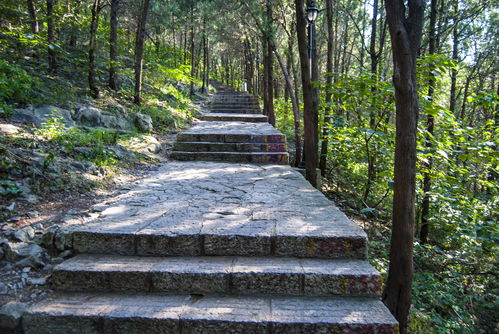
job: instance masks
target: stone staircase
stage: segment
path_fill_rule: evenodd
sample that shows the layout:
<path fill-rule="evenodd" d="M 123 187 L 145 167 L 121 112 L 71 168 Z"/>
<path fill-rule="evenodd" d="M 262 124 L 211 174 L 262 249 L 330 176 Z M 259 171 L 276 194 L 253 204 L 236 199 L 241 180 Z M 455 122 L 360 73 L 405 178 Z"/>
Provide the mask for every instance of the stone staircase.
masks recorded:
<path fill-rule="evenodd" d="M 271 164 L 257 165 L 201 161 L 168 163 L 107 204 L 95 222 L 71 228 L 74 249 L 77 255 L 57 266 L 52 276 L 54 295 L 30 308 L 23 318 L 24 333 L 266 333 L 398 333 L 397 322 L 380 301 L 381 281 L 379 273 L 367 263 L 367 235 L 290 166 Z M 263 143 L 249 141 L 238 134 L 234 139 L 238 145 L 248 145 L 248 152 L 253 152 Z M 220 145 L 233 145 L 231 141 L 223 141 Z M 201 136 L 197 146 L 207 138 Z"/>
<path fill-rule="evenodd" d="M 199 122 L 190 129 L 179 134 L 172 153 L 171 157 L 177 160 L 186 161 L 194 160 L 257 163 L 289 164 L 289 159 L 285 136 L 267 123 L 267 116 L 261 114 L 257 97 L 251 96 L 247 93 L 231 91 L 229 87 L 217 84 L 218 91 L 212 98 L 208 105 L 210 112 L 204 114 Z"/>

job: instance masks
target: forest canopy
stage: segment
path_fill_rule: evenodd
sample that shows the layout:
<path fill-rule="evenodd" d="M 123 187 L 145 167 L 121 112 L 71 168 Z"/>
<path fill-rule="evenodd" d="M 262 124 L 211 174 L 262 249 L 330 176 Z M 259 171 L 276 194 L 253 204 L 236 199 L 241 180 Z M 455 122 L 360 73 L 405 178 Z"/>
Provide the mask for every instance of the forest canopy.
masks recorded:
<path fill-rule="evenodd" d="M 210 91 L 210 78 L 240 89 L 244 80 L 249 92 L 260 97 L 264 111 L 274 125 L 286 135 L 292 149 L 293 165 L 298 166 L 303 161 L 304 111 L 308 110 L 300 51 L 298 30 L 305 32 L 306 19 L 296 15 L 299 1 L 283 0 L 161 0 L 26 0 L 2 0 L 0 9 L 0 117 L 7 119 L 14 108 L 45 103 L 63 106 L 79 101 L 105 101 L 113 97 L 152 117 L 159 132 L 177 121 L 170 111 L 190 114 L 188 102 Z M 416 55 L 418 109 L 416 133 L 413 302 L 408 327 L 412 333 L 491 333 L 497 330 L 498 308 L 499 132 L 498 82 L 499 18 L 498 2 L 486 0 L 429 0 L 424 2 L 421 39 Z M 320 9 L 315 23 L 314 66 L 308 76 L 317 100 L 310 100 L 310 108 L 316 108 L 316 118 L 309 119 L 317 129 L 316 161 L 323 178 L 322 190 L 367 230 L 370 238 L 370 262 L 383 273 L 388 272 L 394 189 L 394 157 L 397 130 L 394 79 L 394 54 L 386 8 L 390 1 L 322 0 L 314 3 Z"/>

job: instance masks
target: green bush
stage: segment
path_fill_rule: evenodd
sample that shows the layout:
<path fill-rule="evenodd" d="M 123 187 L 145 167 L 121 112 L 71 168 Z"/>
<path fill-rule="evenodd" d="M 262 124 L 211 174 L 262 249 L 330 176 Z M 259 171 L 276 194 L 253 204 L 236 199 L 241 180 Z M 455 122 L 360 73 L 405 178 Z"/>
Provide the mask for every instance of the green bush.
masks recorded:
<path fill-rule="evenodd" d="M 0 59 L 0 107 L 10 112 L 9 104 L 18 103 L 27 103 L 34 89 L 40 86 L 40 83 L 39 79 L 31 76 L 23 69 L 4 60 Z"/>

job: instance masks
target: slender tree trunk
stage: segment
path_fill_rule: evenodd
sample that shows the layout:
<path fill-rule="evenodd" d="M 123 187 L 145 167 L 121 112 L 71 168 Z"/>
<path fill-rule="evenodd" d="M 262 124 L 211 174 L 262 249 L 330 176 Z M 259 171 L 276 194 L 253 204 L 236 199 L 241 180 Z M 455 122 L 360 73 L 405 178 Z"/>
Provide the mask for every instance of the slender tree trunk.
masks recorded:
<path fill-rule="evenodd" d="M 334 12 L 332 0 L 326 0 L 326 7 L 327 29 L 328 33 L 327 50 L 326 79 L 326 87 L 324 115 L 322 134 L 322 139 L 320 155 L 319 168 L 324 176 L 326 170 L 328 147 L 328 137 L 329 131 L 332 95 L 331 89 L 333 66 L 334 44 L 333 18 Z"/>
<path fill-rule="evenodd" d="M 144 44 L 146 32 L 146 27 L 147 19 L 149 8 L 149 0 L 142 0 L 141 10 L 139 16 L 136 35 L 135 50 L 135 63 L 134 67 L 135 71 L 135 78 L 134 101 L 135 104 L 140 105 L 141 101 L 142 81 L 143 62 Z"/>
<path fill-rule="evenodd" d="M 190 96 L 194 95 L 194 87 L 195 65 L 195 57 L 194 50 L 195 52 L 194 35 L 194 5 L 191 6 L 190 19 L 190 42 L 191 64 L 191 69 L 190 76 L 191 74 L 190 87 Z"/>
<path fill-rule="evenodd" d="M 456 109 L 457 101 L 457 73 L 458 75 L 457 69 L 451 69 L 451 83 L 449 103 L 449 110 L 455 115 L 457 114 Z M 458 29 L 457 18 L 455 18 L 453 23 L 454 23 L 452 34 L 453 38 L 452 51 L 452 60 L 457 63 L 458 59 L 459 42 L 458 35 Z M 457 0 L 454 3 L 454 15 L 458 15 L 459 5 Z"/>
<path fill-rule="evenodd" d="M 69 46 L 74 48 L 77 44 L 77 32 L 79 29 L 78 24 L 78 20 L 80 12 L 81 2 L 77 1 L 74 6 L 73 15 L 71 19 L 71 28 L 69 42 Z"/>
<path fill-rule="evenodd" d="M 264 83 L 266 94 L 264 92 L 264 112 L 268 117 L 269 123 L 275 126 L 275 117 L 273 99 L 274 101 L 273 82 L 273 78 L 272 39 L 273 30 L 272 27 L 272 0 L 266 0 L 266 21 L 267 29 L 265 30 L 264 47 L 265 52 L 264 57 Z"/>
<path fill-rule="evenodd" d="M 397 0 L 385 0 L 387 18 L 391 36 L 394 71 L 393 79 L 395 90 L 396 114 L 396 131 L 394 173 L 394 184 L 392 230 L 390 249 L 390 258 L 388 276 L 382 298 L 384 303 L 399 322 L 401 334 L 406 333 L 412 297 L 413 255 L 413 246 L 415 215 L 416 140 L 416 136 L 418 113 L 418 98 L 416 78 L 416 60 L 421 41 L 424 13 L 424 0 L 413 0 L 408 2 L 408 9 L 403 1 Z"/>
<path fill-rule="evenodd" d="M 431 189 L 431 175 L 430 175 L 433 165 L 432 157 L 430 156 L 426 165 L 427 170 L 424 174 L 423 179 L 423 190 L 424 196 L 422 201 L 421 216 L 421 222 L 420 239 L 421 243 L 425 244 L 428 242 L 430 222 L 429 223 L 430 205 L 430 198 L 429 193 Z M 430 9 L 429 40 L 429 47 L 428 54 L 433 56 L 437 51 L 436 35 L 437 7 L 437 0 L 431 0 Z M 427 135 L 425 139 L 425 146 L 428 151 L 431 151 L 433 147 L 432 140 L 434 133 L 435 120 L 433 115 L 428 114 L 426 127 Z M 431 68 L 429 70 L 430 76 L 428 84 L 428 96 L 429 100 L 433 100 L 436 81 L 433 75 L 434 66 L 430 64 Z"/>
<path fill-rule="evenodd" d="M 27 0 L 28 14 L 29 12 L 30 20 L 31 30 L 33 34 L 38 34 L 39 32 L 39 26 L 36 14 L 36 11 L 33 0 Z"/>
<path fill-rule="evenodd" d="M 109 87 L 116 91 L 119 89 L 118 74 L 118 41 L 117 37 L 118 23 L 117 14 L 120 0 L 111 0 L 110 17 L 110 55 L 109 78 Z"/>
<path fill-rule="evenodd" d="M 374 77 L 375 82 L 371 88 L 372 95 L 371 96 L 371 105 L 375 104 L 375 97 L 377 90 L 377 82 L 378 62 L 379 54 L 376 50 L 377 28 L 378 6 L 378 0 L 373 0 L 373 17 L 371 23 L 371 35 L 369 53 L 371 64 L 371 72 Z M 366 136 L 366 147 L 368 164 L 367 179 L 364 191 L 363 198 L 364 202 L 367 202 L 371 189 L 372 184 L 375 180 L 376 176 L 376 162 L 377 158 L 376 147 L 371 150 L 371 146 L 370 142 L 372 138 L 371 136 Z M 376 113 L 371 106 L 369 121 L 370 129 L 375 130 L 376 124 Z"/>
<path fill-rule="evenodd" d="M 304 142 L 305 151 L 304 151 L 306 166 L 306 178 L 315 188 L 317 185 L 318 145 L 318 92 L 317 88 L 312 87 L 312 81 L 317 79 L 318 72 L 317 65 L 317 54 L 314 40 L 312 41 L 313 45 L 312 50 L 312 64 L 310 67 L 307 51 L 307 39 L 305 30 L 307 25 L 305 20 L 304 5 L 304 0 L 295 0 L 296 20 L 296 26 L 302 78 L 302 85 L 304 104 Z M 307 5 L 312 5 L 314 1 L 307 0 Z M 309 71 L 312 66 L 312 73 Z"/>
<path fill-rule="evenodd" d="M 275 51 L 275 55 L 278 61 L 282 71 L 285 78 L 287 95 L 289 95 L 292 103 L 293 116 L 294 120 L 295 140 L 295 165 L 297 166 L 301 159 L 301 151 L 302 143 L 301 136 L 300 113 L 298 102 L 295 94 L 293 90 L 293 86 L 292 81 L 287 68 L 284 64 L 282 59 L 276 48 Z"/>
<path fill-rule="evenodd" d="M 90 37 L 88 58 L 89 62 L 88 79 L 90 94 L 93 98 L 99 98 L 99 90 L 96 81 L 95 61 L 96 41 L 96 37 L 98 26 L 99 16 L 101 8 L 101 4 L 100 0 L 94 0 L 92 8 L 92 15 L 90 29 Z"/>
<path fill-rule="evenodd" d="M 54 29 L 54 4 L 55 0 L 46 0 L 47 12 L 47 31 L 48 53 L 48 60 L 49 70 L 52 74 L 57 70 L 57 66 L 56 55 L 54 44 L 55 40 Z"/>

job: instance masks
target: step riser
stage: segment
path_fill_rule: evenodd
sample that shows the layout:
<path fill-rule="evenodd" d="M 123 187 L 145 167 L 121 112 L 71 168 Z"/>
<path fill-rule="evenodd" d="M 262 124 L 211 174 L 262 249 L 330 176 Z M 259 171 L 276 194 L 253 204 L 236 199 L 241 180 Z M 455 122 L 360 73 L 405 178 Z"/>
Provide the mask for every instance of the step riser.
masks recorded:
<path fill-rule="evenodd" d="M 339 323 L 335 324 L 321 323 L 305 323 L 301 322 L 289 323 L 256 322 L 240 321 L 186 320 L 173 317 L 169 319 L 158 319 L 154 317 L 135 317 L 117 316 L 113 317 L 95 316 L 54 316 L 41 313 L 37 314 L 26 314 L 23 320 L 25 334 L 46 334 L 109 333 L 134 333 L 169 334 L 192 333 L 231 333 L 264 334 L 268 333 L 279 334 L 330 333 L 348 333 L 395 334 L 399 332 L 397 326 L 388 324 L 359 324 Z"/>
<path fill-rule="evenodd" d="M 189 143 L 182 142 L 178 142 L 174 144 L 174 151 L 197 152 L 287 152 L 287 145 L 282 143 L 270 144 L 256 144 L 250 143 L 246 144 L 242 143 L 233 144 L 225 143 L 205 143 L 187 142 Z"/>
<path fill-rule="evenodd" d="M 211 108 L 236 108 L 240 107 L 249 108 L 258 108 L 261 106 L 257 103 L 239 102 L 223 102 L 221 103 L 212 103 L 208 105 Z"/>
<path fill-rule="evenodd" d="M 231 121 L 252 122 L 267 122 L 268 120 L 267 116 L 257 117 L 259 118 L 253 117 L 244 117 L 232 116 L 234 117 L 228 116 L 220 116 L 206 115 L 201 117 L 201 120 L 208 121 Z"/>
<path fill-rule="evenodd" d="M 222 101 L 220 102 L 234 101 L 238 101 L 236 102 L 243 101 L 253 101 L 258 102 L 258 98 L 251 96 L 217 96 L 210 100 L 212 101 L 209 102 L 215 102 Z"/>
<path fill-rule="evenodd" d="M 177 141 L 182 142 L 207 142 L 230 143 L 285 143 L 286 141 L 284 135 L 277 134 L 275 135 L 260 135 L 238 134 L 226 134 L 228 135 L 220 134 L 199 134 L 185 133 L 181 133 L 177 135 Z"/>
<path fill-rule="evenodd" d="M 304 237 L 292 236 L 269 236 L 231 235 L 208 235 L 200 234 L 170 235 L 146 235 L 102 233 L 77 231 L 73 233 L 74 250 L 79 253 L 129 255 L 150 256 L 267 256 L 336 259 L 367 259 L 367 240 L 362 237 L 320 237 L 308 236 Z"/>
<path fill-rule="evenodd" d="M 259 109 L 243 109 L 245 108 L 237 109 L 225 109 L 217 108 L 215 109 L 210 109 L 210 112 L 217 113 L 226 113 L 245 114 L 262 114 L 262 111 Z"/>
<path fill-rule="evenodd" d="M 246 154 L 227 152 L 195 152 L 173 151 L 170 156 L 174 159 L 181 161 L 202 161 L 225 162 L 247 163 L 254 164 L 289 164 L 289 157 L 288 153 L 279 153 L 257 154 L 253 154 L 250 152 Z"/>
<path fill-rule="evenodd" d="M 55 271 L 52 275 L 52 283 L 56 290 L 75 292 L 82 292 L 86 291 L 99 292 L 109 291 L 118 292 L 154 292 L 211 294 L 250 295 L 259 294 L 305 296 L 339 296 L 380 297 L 381 284 L 379 276 L 333 275 L 302 274 L 296 273 L 196 273 L 156 272 L 89 272 L 83 271 Z"/>

